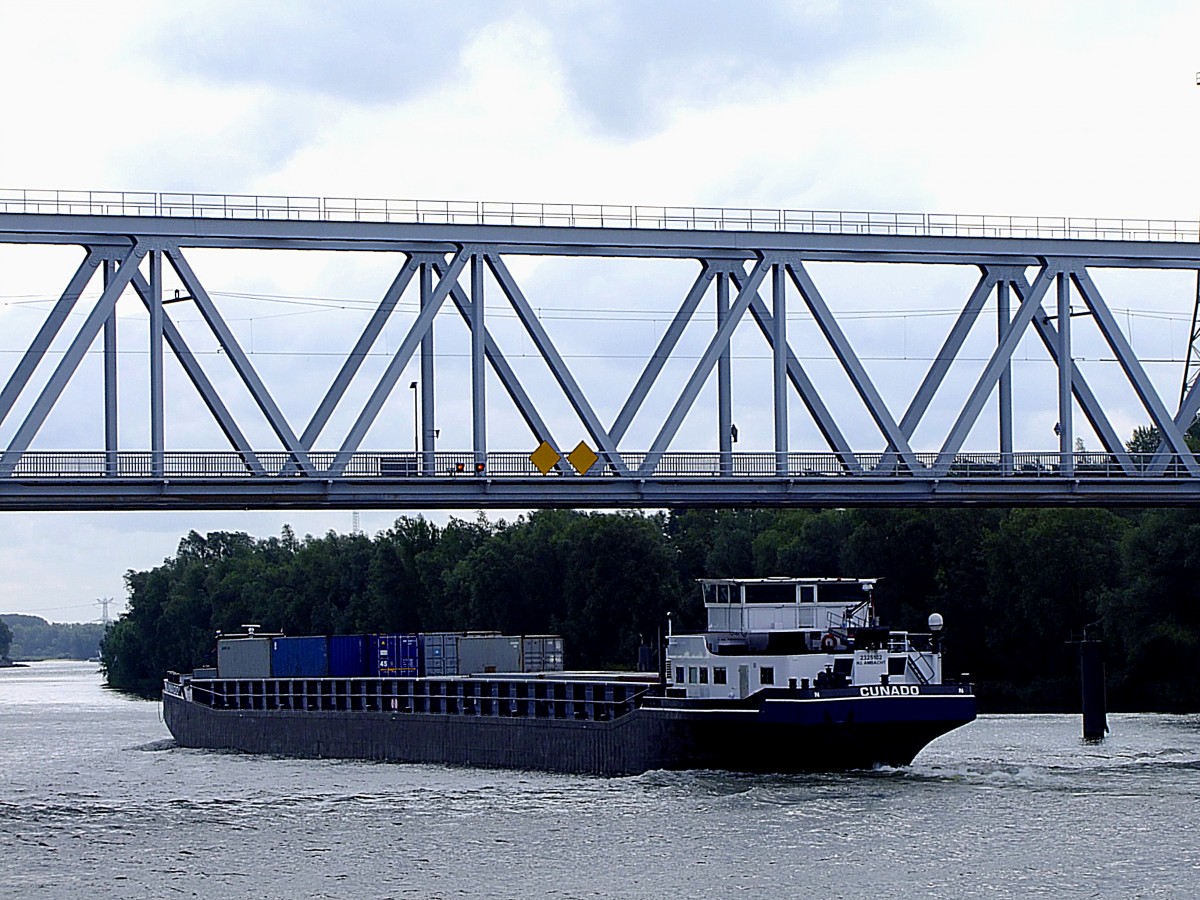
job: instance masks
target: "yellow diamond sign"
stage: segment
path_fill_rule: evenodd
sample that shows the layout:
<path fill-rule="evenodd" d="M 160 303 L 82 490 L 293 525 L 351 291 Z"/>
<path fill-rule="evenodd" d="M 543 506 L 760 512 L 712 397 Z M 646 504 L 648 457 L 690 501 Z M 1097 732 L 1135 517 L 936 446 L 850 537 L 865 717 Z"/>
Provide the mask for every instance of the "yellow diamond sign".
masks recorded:
<path fill-rule="evenodd" d="M 568 460 L 577 471 L 582 475 L 587 473 L 590 469 L 598 460 L 597 454 L 589 447 L 584 442 L 580 442 L 577 446 L 567 457 Z"/>
<path fill-rule="evenodd" d="M 553 449 L 549 443 L 543 440 L 535 450 L 530 454 L 529 458 L 533 465 L 541 471 L 544 475 L 549 473 L 559 461 L 561 457 L 559 453 Z"/>

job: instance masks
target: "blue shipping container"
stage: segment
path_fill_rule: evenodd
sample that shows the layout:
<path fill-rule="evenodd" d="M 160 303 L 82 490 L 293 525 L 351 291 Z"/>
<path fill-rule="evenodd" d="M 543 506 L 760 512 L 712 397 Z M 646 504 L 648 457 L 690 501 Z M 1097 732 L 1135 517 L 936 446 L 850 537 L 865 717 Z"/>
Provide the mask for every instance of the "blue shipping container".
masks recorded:
<path fill-rule="evenodd" d="M 365 635 L 338 635 L 329 637 L 329 677 L 347 678 L 364 677 L 372 674 L 368 652 L 371 640 Z"/>
<path fill-rule="evenodd" d="M 280 637 L 272 639 L 271 664 L 272 676 L 276 678 L 327 678 L 329 671 L 328 640 L 325 636 L 306 636 L 304 637 Z"/>
<path fill-rule="evenodd" d="M 373 675 L 384 676 L 415 677 L 418 673 L 420 665 L 419 643 L 417 634 L 375 635 L 373 659 Z"/>

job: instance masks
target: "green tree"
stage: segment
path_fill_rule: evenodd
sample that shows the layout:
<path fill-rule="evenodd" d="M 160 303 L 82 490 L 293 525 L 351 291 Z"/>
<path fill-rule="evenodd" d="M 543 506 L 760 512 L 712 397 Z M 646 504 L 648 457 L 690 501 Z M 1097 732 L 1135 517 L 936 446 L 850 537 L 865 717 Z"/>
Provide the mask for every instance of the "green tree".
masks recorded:
<path fill-rule="evenodd" d="M 1159 430 L 1152 426 L 1142 425 L 1134 428 L 1130 440 L 1126 442 L 1126 448 L 1130 453 L 1139 454 L 1155 454 L 1163 443 Z M 1184 433 L 1184 439 L 1189 449 L 1194 453 L 1200 453 L 1200 415 L 1194 419 Z"/>
<path fill-rule="evenodd" d="M 0 620 L 0 659 L 7 659 L 12 641 L 12 632 L 8 625 L 2 620 Z"/>

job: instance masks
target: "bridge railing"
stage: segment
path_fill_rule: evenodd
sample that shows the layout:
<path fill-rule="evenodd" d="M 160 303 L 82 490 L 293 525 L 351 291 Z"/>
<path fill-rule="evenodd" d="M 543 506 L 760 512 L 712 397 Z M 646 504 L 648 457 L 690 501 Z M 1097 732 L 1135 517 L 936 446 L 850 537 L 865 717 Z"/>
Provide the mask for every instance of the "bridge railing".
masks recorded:
<path fill-rule="evenodd" d="M 795 452 L 786 454 L 783 470 L 775 452 L 725 454 L 709 452 L 663 454 L 649 473 L 640 472 L 648 455 L 641 453 L 622 453 L 621 461 L 627 470 L 658 479 L 784 479 L 871 478 L 894 479 L 931 478 L 966 479 L 1127 478 L 1131 477 L 1192 478 L 1186 459 L 1176 454 L 1130 454 L 1124 462 L 1105 452 L 1067 453 L 960 453 L 948 462 L 935 453 L 916 453 L 917 470 L 910 470 L 894 454 L 858 453 L 848 459 L 833 453 Z M 306 471 L 288 452 L 173 451 L 162 454 L 160 469 L 151 451 L 82 452 L 29 451 L 0 465 L 0 479 L 228 479 L 305 477 Z M 473 451 L 422 453 L 404 452 L 358 452 L 343 458 L 335 451 L 316 451 L 307 456 L 317 477 L 331 477 L 336 463 L 346 463 L 336 477 L 348 479 L 387 479 L 484 477 L 491 478 L 569 478 L 576 474 L 566 463 L 544 475 L 523 452 L 492 452 L 478 467 Z M 601 460 L 587 473 L 587 477 L 623 478 L 615 464 Z"/>
<path fill-rule="evenodd" d="M 1200 242 L 1200 221 L 1172 219 L 1096 218 L 754 208 L 542 203 L 228 194 L 0 189 L 0 212 L 69 215 L 134 216 L 267 220 L 621 228 L 885 235 Z"/>

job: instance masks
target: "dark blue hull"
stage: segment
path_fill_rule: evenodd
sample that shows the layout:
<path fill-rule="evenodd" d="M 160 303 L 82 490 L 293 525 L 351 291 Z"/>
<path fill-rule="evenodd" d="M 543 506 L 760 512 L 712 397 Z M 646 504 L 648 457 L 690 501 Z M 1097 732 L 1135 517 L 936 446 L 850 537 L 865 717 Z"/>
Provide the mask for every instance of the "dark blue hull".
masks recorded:
<path fill-rule="evenodd" d="M 348 758 L 615 775 L 638 774 L 653 769 L 714 769 L 761 773 L 828 771 L 906 765 L 933 739 L 976 718 L 975 699 L 969 686 L 928 686 L 897 688 L 850 688 L 801 691 L 767 690 L 739 702 L 703 701 L 646 696 L 618 707 L 578 703 L 527 707 L 462 702 L 417 708 L 316 708 L 219 708 L 186 698 L 172 685 L 163 695 L 165 721 L 180 746 L 304 757 Z"/>

